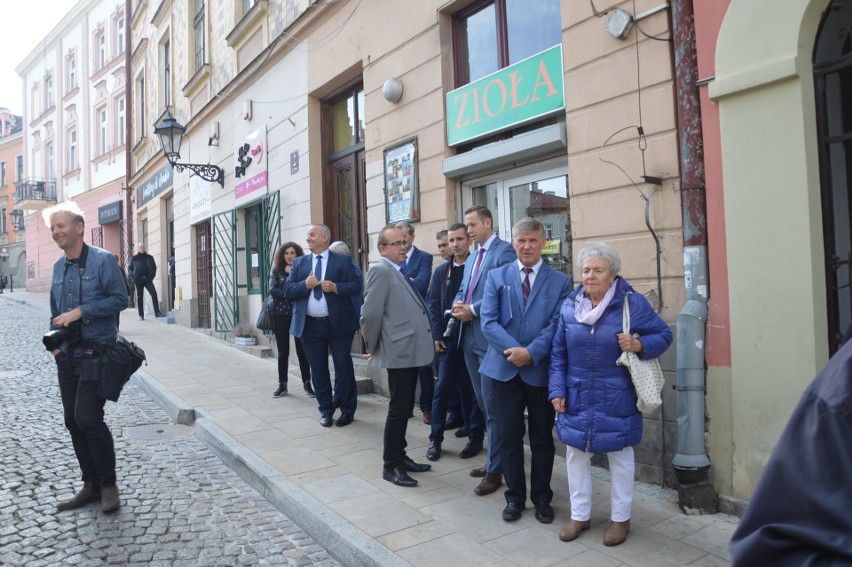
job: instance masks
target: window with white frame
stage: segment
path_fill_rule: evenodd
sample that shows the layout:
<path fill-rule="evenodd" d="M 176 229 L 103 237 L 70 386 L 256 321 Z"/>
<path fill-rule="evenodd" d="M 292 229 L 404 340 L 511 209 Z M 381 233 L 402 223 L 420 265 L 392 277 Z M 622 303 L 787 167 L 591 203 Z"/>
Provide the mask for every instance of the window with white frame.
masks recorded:
<path fill-rule="evenodd" d="M 258 0 L 242 0 L 242 15 L 244 15 L 248 13 L 257 1 Z"/>
<path fill-rule="evenodd" d="M 123 13 L 116 17 L 115 22 L 115 50 L 116 54 L 124 52 L 125 46 L 125 18 Z"/>
<path fill-rule="evenodd" d="M 145 78 L 144 69 L 137 77 L 135 81 L 135 98 L 136 102 L 135 109 L 136 113 L 135 134 L 135 138 L 138 140 L 145 137 L 147 132 L 146 121 L 146 111 Z"/>
<path fill-rule="evenodd" d="M 0 187 L 5 187 L 7 184 L 7 175 L 6 162 L 2 161 L 0 164 Z"/>
<path fill-rule="evenodd" d="M 194 71 L 196 72 L 201 69 L 205 62 L 206 35 L 205 30 L 205 16 L 206 12 L 205 7 L 205 0 L 195 0 L 192 33 L 193 31 L 194 54 Z"/>
<path fill-rule="evenodd" d="M 96 70 L 101 70 L 106 64 L 107 57 L 106 46 L 106 34 L 102 31 L 97 32 L 96 42 L 97 48 L 96 55 L 96 59 L 95 66 Z"/>
<path fill-rule="evenodd" d="M 50 143 L 46 145 L 47 166 L 46 177 L 49 180 L 53 180 L 56 178 L 55 173 L 55 164 L 54 145 Z"/>
<path fill-rule="evenodd" d="M 3 207 L 0 211 L 0 234 L 4 234 L 7 233 L 7 220 L 6 222 L 7 209 Z"/>
<path fill-rule="evenodd" d="M 67 85 L 66 92 L 69 92 L 77 88 L 76 63 L 76 57 L 72 52 L 67 59 Z"/>
<path fill-rule="evenodd" d="M 97 123 L 97 155 L 104 155 L 107 151 L 107 131 L 108 125 L 106 105 L 97 109 L 96 113 Z"/>
<path fill-rule="evenodd" d="M 172 99 L 171 84 L 171 49 L 169 35 L 168 29 L 160 43 L 160 92 L 162 96 L 161 103 L 163 108 L 171 106 Z"/>
<path fill-rule="evenodd" d="M 23 167 L 23 155 L 17 155 L 15 159 L 15 181 L 18 182 L 22 181 L 24 172 Z"/>
<path fill-rule="evenodd" d="M 45 108 L 48 109 L 54 106 L 53 89 L 53 81 L 52 74 L 48 74 L 45 78 Z"/>
<path fill-rule="evenodd" d="M 77 146 L 77 132 L 75 128 L 68 131 L 68 155 L 67 170 L 70 172 L 74 171 L 78 169 Z"/>
<path fill-rule="evenodd" d="M 116 142 L 117 147 L 126 143 L 126 102 L 125 97 L 120 97 L 116 103 L 116 131 L 117 135 Z"/>

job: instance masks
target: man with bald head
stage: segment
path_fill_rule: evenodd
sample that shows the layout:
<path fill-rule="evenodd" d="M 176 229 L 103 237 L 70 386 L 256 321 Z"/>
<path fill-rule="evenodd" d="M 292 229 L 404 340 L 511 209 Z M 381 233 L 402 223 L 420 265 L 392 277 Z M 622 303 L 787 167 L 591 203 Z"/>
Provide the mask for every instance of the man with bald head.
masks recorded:
<path fill-rule="evenodd" d="M 332 426 L 335 409 L 339 407 L 342 411 L 336 426 L 342 427 L 352 423 L 357 405 L 357 393 L 350 347 L 359 324 L 353 299 L 360 300 L 362 284 L 350 257 L 330 251 L 331 233 L 327 226 L 318 224 L 309 227 L 306 237 L 307 246 L 311 253 L 295 259 L 284 289 L 285 297 L 294 301 L 290 334 L 300 338 L 310 365 L 314 389 L 321 417 L 320 424 L 324 427 Z M 335 381 L 332 391 L 328 360 L 329 349 L 334 363 Z"/>

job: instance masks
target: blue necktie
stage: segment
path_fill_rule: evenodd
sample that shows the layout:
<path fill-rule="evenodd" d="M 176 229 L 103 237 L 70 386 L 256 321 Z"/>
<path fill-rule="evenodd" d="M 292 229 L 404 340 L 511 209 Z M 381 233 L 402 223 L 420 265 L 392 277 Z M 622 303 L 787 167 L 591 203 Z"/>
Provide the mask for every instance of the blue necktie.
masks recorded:
<path fill-rule="evenodd" d="M 317 279 L 322 279 L 322 256 L 318 255 L 316 257 L 316 263 L 315 267 L 314 274 Z M 322 297 L 322 290 L 321 285 L 317 285 L 317 286 L 313 288 L 313 294 L 315 299 L 320 300 Z"/>
<path fill-rule="evenodd" d="M 407 257 L 403 262 L 400 267 L 400 271 L 404 271 L 406 269 L 407 265 Z"/>

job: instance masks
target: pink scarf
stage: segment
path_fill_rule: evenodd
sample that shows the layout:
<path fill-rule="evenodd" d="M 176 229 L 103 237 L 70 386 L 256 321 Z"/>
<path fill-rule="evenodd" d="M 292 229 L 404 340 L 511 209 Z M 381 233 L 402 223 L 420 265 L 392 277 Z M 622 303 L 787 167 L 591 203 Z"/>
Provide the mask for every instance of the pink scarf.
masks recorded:
<path fill-rule="evenodd" d="M 617 279 L 614 279 L 610 287 L 599 304 L 593 308 L 591 301 L 586 295 L 584 289 L 578 294 L 575 305 L 574 315 L 576 320 L 583 324 L 594 325 L 603 314 L 613 298 L 615 293 Z"/>

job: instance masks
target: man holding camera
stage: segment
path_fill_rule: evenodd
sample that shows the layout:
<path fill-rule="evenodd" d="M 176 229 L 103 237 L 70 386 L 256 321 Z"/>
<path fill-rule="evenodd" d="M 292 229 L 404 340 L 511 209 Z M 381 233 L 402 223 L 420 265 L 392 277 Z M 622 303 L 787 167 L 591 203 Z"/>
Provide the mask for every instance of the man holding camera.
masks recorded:
<path fill-rule="evenodd" d="M 458 292 L 463 279 L 465 263 L 469 254 L 470 240 L 466 226 L 461 223 L 456 223 L 447 230 L 447 239 L 452 255 L 447 262 L 438 267 L 432 278 L 428 301 L 432 324 L 433 338 L 438 359 L 438 380 L 433 399 L 430 444 L 426 456 L 430 461 L 437 461 L 441 456 L 449 400 L 455 390 L 458 394 L 462 415 L 469 419 L 473 398 L 473 392 L 462 349 L 458 345 L 458 329 L 461 322 L 451 316 L 454 299 Z"/>
<path fill-rule="evenodd" d="M 110 513 L 121 507 L 116 481 L 114 439 L 104 420 L 105 398 L 98 393 L 102 365 L 97 350 L 98 343 L 115 342 L 117 333 L 115 317 L 127 304 L 128 298 L 126 286 L 120 269 L 111 252 L 84 244 L 85 217 L 75 202 L 65 202 L 45 210 L 43 216 L 53 239 L 64 253 L 54 264 L 50 302 L 51 310 L 51 330 L 42 340 L 56 360 L 65 425 L 71 436 L 72 443 L 82 474 L 83 488 L 71 498 L 57 503 L 58 511 L 74 509 L 99 500 L 103 512 Z"/>

